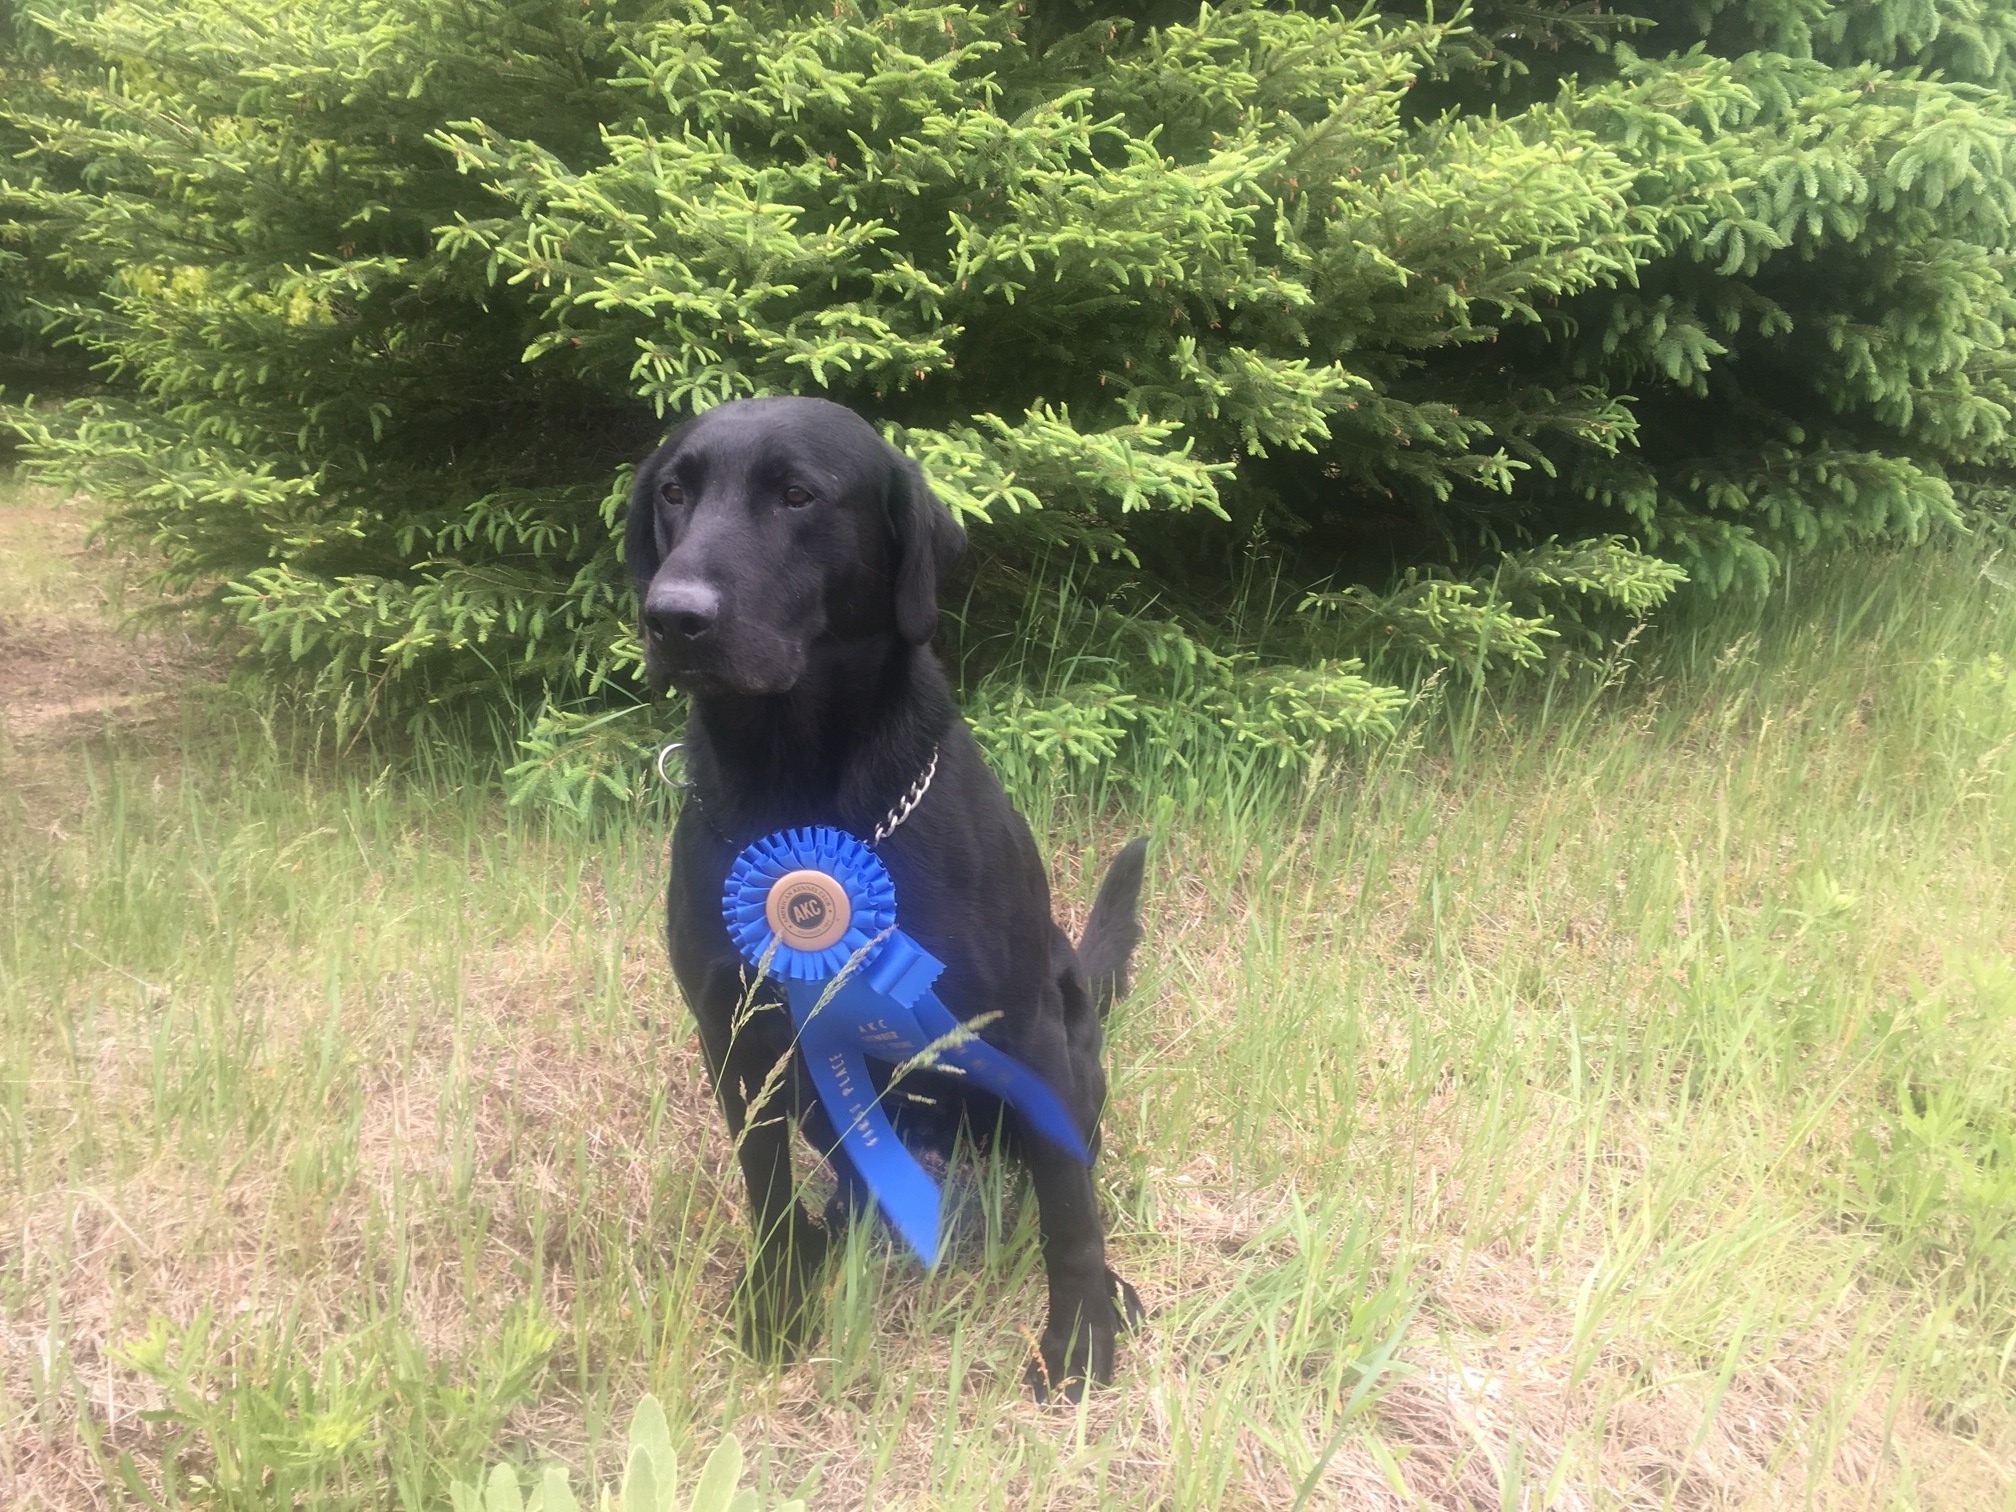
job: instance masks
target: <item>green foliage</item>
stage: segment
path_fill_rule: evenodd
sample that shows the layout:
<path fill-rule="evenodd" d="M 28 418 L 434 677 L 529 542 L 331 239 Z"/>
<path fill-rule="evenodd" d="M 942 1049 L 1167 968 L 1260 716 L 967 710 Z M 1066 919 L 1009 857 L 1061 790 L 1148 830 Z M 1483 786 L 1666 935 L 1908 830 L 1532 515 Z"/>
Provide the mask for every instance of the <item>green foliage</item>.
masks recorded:
<path fill-rule="evenodd" d="M 60 346 L 66 328 L 57 307 L 90 299 L 96 286 L 88 271 L 73 267 L 53 226 L 20 197 L 51 172 L 68 187 L 77 188 L 89 170 L 89 164 L 35 162 L 35 136 L 9 111 L 25 111 L 50 104 L 52 81 L 64 71 L 87 66 L 87 58 L 68 52 L 13 7 L 0 8 L 0 399 L 21 400 L 31 393 L 75 392 L 87 384 L 84 359 Z M 10 439 L 0 432 L 0 448 Z"/>
<path fill-rule="evenodd" d="M 389 1316 L 318 1355 L 299 1346 L 292 1317 L 277 1328 L 249 1330 L 219 1321 L 205 1308 L 185 1327 L 158 1315 L 120 1351 L 122 1362 L 157 1389 L 164 1405 L 145 1414 L 171 1434 L 158 1468 L 166 1504 L 248 1509 L 293 1505 L 381 1507 L 390 1488 L 408 1505 L 420 1505 L 438 1489 L 442 1463 L 468 1463 L 486 1448 L 511 1408 L 534 1395 L 559 1332 L 533 1310 L 517 1309 L 464 1360 L 434 1359 L 410 1330 Z M 157 1505 L 130 1454 L 120 1453 L 116 1469 L 128 1492 L 144 1505 Z"/>
<path fill-rule="evenodd" d="M 62 77 L 45 109 L 16 116 L 50 162 L 91 164 L 89 185 L 23 187 L 11 199 L 60 231 L 72 258 L 96 269 L 100 299 L 64 311 L 121 390 L 56 412 L 41 407 L 18 417 L 19 428 L 50 471 L 124 505 L 110 528 L 159 549 L 170 585 L 251 632 L 255 649 L 279 665 L 300 665 L 344 722 L 567 682 L 589 691 L 622 666 L 609 655 L 617 602 L 604 513 L 616 466 L 639 449 L 649 428 L 624 430 L 621 406 L 552 368 L 519 363 L 536 328 L 526 309 L 432 249 L 431 226 L 473 198 L 423 138 L 451 99 L 483 94 L 506 120 L 518 103 L 560 141 L 593 139 L 581 81 L 610 42 L 589 16 L 547 15 L 536 30 L 428 7 L 140 4 L 40 18 L 51 34 L 111 69 Z"/>
<path fill-rule="evenodd" d="M 664 1411 L 655 1397 L 647 1394 L 639 1401 L 626 1436 L 629 1450 L 622 1481 L 615 1487 L 603 1487 L 593 1507 L 602 1512 L 679 1512 L 677 1460 Z M 451 1486 L 453 1512 L 581 1512 L 563 1469 L 548 1466 L 529 1497 L 523 1496 L 515 1470 L 500 1463 L 477 1485 L 458 1481 Z M 766 1504 L 756 1491 L 738 1488 L 743 1461 L 741 1445 L 733 1432 L 722 1436 L 703 1467 L 683 1512 L 760 1512 Z M 778 1512 L 803 1512 L 804 1503 L 796 1499 L 768 1504 Z"/>
<path fill-rule="evenodd" d="M 1632 399 L 1633 445 L 1615 455 L 1572 457 L 1549 491 L 1623 513 L 1637 542 L 1685 566 L 1698 586 L 1714 591 L 1764 583 L 1788 554 L 1839 537 L 1914 539 L 1933 526 L 2006 498 L 2012 405 L 2011 180 L 2002 167 L 2016 139 L 1996 36 L 2016 34 L 2016 7 L 1890 0 L 1845 7 L 1791 1 L 1777 6 L 1621 7 L 1614 33 L 1572 57 L 1582 70 L 1572 83 L 1537 49 L 1518 57 L 1530 89 L 1544 76 L 1579 99 L 1577 118 L 1602 140 L 1629 150 L 1640 169 L 1632 197 L 1661 211 L 1631 288 L 1567 302 L 1549 349 L 1522 348 L 1521 360 Z M 1942 77 L 1927 66 L 1936 58 L 1956 64 Z M 1504 9 L 1484 4 L 1479 25 Z"/>
<path fill-rule="evenodd" d="M 1231 740 L 1308 761 L 1321 740 L 1376 735 L 1393 699 L 1364 669 L 1426 663 L 1493 678 L 1604 642 L 1677 591 L 1757 591 L 1795 554 L 1843 537 L 1904 539 L 2007 504 L 2015 394 L 2010 0 L 1607 6 L 1481 2 L 1455 20 L 1257 4 L 1119 12 L 1086 0 L 748 0 L 484 1 L 450 8 L 415 0 L 113 0 L 35 9 L 8 57 L 46 59 L 3 118 L 27 155 L 0 185 L 16 249 L 30 233 L 75 287 L 38 292 L 33 306 L 95 358 L 114 392 L 10 415 L 42 472 L 122 502 L 113 528 L 159 549 L 171 584 L 317 691 L 340 727 L 489 701 L 525 712 L 524 789 L 578 804 L 623 784 L 605 755 L 662 720 L 603 717 L 634 697 L 635 652 L 611 536 L 625 471 L 668 417 L 740 394 L 815 392 L 858 406 L 919 458 L 971 528 L 981 562 L 963 650 L 974 680 L 1046 553 L 1092 563 L 1086 595 L 1119 607 L 1145 585 L 1168 620 L 1230 661 L 1207 718 Z M 1157 662 L 1126 656 L 1084 683 L 989 694 L 990 727 L 1033 760 L 1089 761 L 1155 723 Z M 1249 556 L 1301 586 L 1321 633 L 1267 655 L 1220 635 Z"/>

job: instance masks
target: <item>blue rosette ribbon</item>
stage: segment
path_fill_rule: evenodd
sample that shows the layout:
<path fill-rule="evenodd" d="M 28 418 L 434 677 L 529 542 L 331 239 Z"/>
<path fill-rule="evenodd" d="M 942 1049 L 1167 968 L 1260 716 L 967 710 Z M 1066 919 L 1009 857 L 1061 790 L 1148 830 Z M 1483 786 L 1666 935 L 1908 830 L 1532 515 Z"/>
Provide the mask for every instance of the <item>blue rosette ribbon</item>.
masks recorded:
<path fill-rule="evenodd" d="M 1053 1088 L 1031 1068 L 987 1043 L 962 1025 L 931 989 L 944 966 L 897 927 L 895 889 L 880 859 L 857 837 L 829 826 L 781 830 L 747 845 L 729 868 L 722 899 L 724 923 L 743 958 L 782 984 L 809 1076 L 844 1149 L 892 1226 L 928 1268 L 936 1266 L 940 1245 L 939 1185 L 898 1140 L 868 1072 L 868 1058 L 899 1064 L 923 1056 L 934 1069 L 964 1076 L 1008 1105 L 1024 1128 L 1086 1165 L 1091 1157 L 1078 1126 Z"/>

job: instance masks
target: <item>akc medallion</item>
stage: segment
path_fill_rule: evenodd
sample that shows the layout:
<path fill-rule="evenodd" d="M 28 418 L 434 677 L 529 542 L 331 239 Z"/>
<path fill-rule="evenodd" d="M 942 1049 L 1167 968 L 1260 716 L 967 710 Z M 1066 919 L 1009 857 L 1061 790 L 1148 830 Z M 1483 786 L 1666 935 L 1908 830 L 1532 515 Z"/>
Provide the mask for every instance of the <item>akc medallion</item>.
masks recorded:
<path fill-rule="evenodd" d="M 781 941 L 798 950 L 819 951 L 835 943 L 846 933 L 852 913 L 846 890 L 837 879 L 818 869 L 797 869 L 779 878 L 770 888 L 765 905 L 766 920 Z"/>

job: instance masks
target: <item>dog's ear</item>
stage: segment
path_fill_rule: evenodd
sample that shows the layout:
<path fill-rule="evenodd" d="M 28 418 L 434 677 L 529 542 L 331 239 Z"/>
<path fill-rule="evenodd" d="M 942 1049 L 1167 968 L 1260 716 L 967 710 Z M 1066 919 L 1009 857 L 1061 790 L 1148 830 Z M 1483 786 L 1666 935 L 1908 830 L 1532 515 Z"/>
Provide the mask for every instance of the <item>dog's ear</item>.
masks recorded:
<path fill-rule="evenodd" d="M 918 463 L 891 447 L 892 472 L 888 508 L 896 546 L 894 605 L 897 629 L 908 642 L 921 646 L 930 642 L 938 620 L 940 583 L 950 575 L 966 545 L 966 532 L 930 487 Z"/>
<path fill-rule="evenodd" d="M 663 559 L 658 533 L 658 490 L 665 478 L 664 465 L 670 459 L 693 422 L 688 420 L 672 430 L 663 443 L 639 465 L 630 488 L 623 541 L 625 563 L 638 599 L 642 600 Z"/>

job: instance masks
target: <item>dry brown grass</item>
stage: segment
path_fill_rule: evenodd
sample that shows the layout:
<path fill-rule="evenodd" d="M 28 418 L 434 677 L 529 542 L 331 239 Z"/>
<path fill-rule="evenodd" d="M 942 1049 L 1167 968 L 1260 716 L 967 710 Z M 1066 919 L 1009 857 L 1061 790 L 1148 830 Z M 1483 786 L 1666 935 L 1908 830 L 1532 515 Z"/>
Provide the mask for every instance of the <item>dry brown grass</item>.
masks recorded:
<path fill-rule="evenodd" d="M 927 1283 L 882 1249 L 869 1259 L 865 1367 L 847 1363 L 841 1338 L 790 1371 L 762 1372 L 735 1353 L 727 1298 L 742 1255 L 733 1162 L 652 932 L 655 862 L 589 866 L 563 906 L 498 925 L 475 904 L 452 973 L 418 944 L 443 900 L 411 897 L 395 865 L 337 868 L 341 824 L 268 840 L 357 885 L 346 936 L 294 942 L 275 918 L 240 942 L 228 998 L 260 1030 L 241 1047 L 244 1097 L 270 1097 L 291 1126 L 257 1139 L 226 1119 L 151 1121 L 158 1030 L 201 986 L 111 960 L 70 986 L 96 1038 L 38 1034 L 25 1078 L 36 1141 L 27 1182 L 0 1186 L 0 1505 L 112 1507 L 103 1453 L 131 1452 L 147 1480 L 168 1441 L 160 1389 L 118 1357 L 152 1314 L 185 1324 L 205 1308 L 239 1341 L 293 1320 L 293 1348 L 310 1356 L 354 1336 L 395 1255 L 406 1273 L 398 1319 L 434 1357 L 465 1361 L 529 1291 L 560 1330 L 538 1390 L 506 1423 L 515 1441 L 609 1473 L 612 1429 L 588 1423 L 656 1389 L 703 1448 L 730 1421 L 775 1486 L 811 1485 L 815 1507 L 1292 1505 L 1317 1455 L 1331 1451 L 1304 1505 L 1345 1508 L 1978 1508 L 2008 1504 L 2016 1431 L 2006 1396 L 1956 1418 L 1902 1361 L 1929 1311 L 1895 1280 L 1863 1273 L 1874 1242 L 1798 1207 L 1800 1165 L 1716 1160 L 1747 1137 L 1735 1117 L 1686 1128 L 1662 1100 L 1621 1087 L 1577 1097 L 1561 1074 L 1555 1004 L 1607 1000 L 1628 1023 L 1659 1015 L 1687 975 L 1670 957 L 1647 956 L 1617 901 L 1643 871 L 1592 884 L 1589 864 L 1644 822 L 1662 783 L 1521 790 L 1512 774 L 1455 783 L 1423 767 L 1411 789 L 1422 834 L 1460 835 L 1480 810 L 1516 806 L 1497 848 L 1525 865 L 1396 844 L 1378 866 L 1335 874 L 1318 833 L 1288 856 L 1178 839 L 1154 888 L 1145 991 L 1123 1014 L 1108 1191 L 1118 1211 L 1114 1253 L 1158 1315 L 1124 1354 L 1121 1381 L 1073 1416 L 1025 1400 L 1014 1339 L 1040 1318 L 1039 1277 L 985 1266 L 979 1218 L 967 1211 L 956 1264 Z M 180 760 L 147 711 L 172 708 L 183 651 L 132 646 L 62 595 L 8 623 L 0 658 L 9 761 L 31 748 L 33 781 L 11 780 L 18 838 L 82 803 L 61 773 L 90 739 L 158 764 Z M 1254 1279 L 1299 1259 L 1286 1220 L 1309 1205 L 1364 1224 L 1372 1282 L 1394 1277 L 1416 1306 L 1385 1387 L 1348 1433 L 1330 1438 L 1337 1401 L 1314 1388 L 1335 1317 L 1308 1324 Z M 1261 1086 L 1230 1097 L 1221 1080 L 1271 1053 L 1254 1020 L 1344 998 L 1360 1005 L 1354 1064 L 1321 1062 L 1360 1103 L 1342 1142 L 1305 1105 L 1270 1111 L 1259 1140 L 1235 1132 Z M 1803 862 L 1779 835 L 1711 859 L 1675 836 L 1664 852 L 1688 908 L 1786 886 Z M 1933 910 L 1876 924 L 1876 986 L 1935 969 L 1946 917 Z M 547 836 L 451 872 L 475 895 L 519 870 L 564 869 L 566 839 Z M 1199 1319 L 1246 1293 L 1282 1310 L 1255 1342 L 1224 1349 Z M 1505 1005 L 1516 1070 L 1495 1083 L 1454 1051 Z M 82 524 L 11 509 L 0 532 L 44 531 L 60 553 L 81 549 Z M 1073 924 L 1093 881 L 1087 857 L 1059 858 L 1057 892 Z M 325 1042 L 344 1066 L 318 1101 L 300 1090 Z M 343 1172 L 317 1183 L 289 1162 L 338 1151 Z M 1422 911 L 1431 884 L 1445 890 L 1439 923 Z M 1729 760 L 1704 732 L 1703 761 Z"/>
<path fill-rule="evenodd" d="M 1882 1506 L 1907 1445 L 1926 1506 L 1992 1506 L 2009 1473 L 1988 1443 L 1937 1429 L 1918 1400 L 1901 1402 L 1891 1422 L 1873 1386 L 1827 1445 L 1811 1445 L 1845 1359 L 1844 1321 L 1818 1318 L 1781 1340 L 1769 1364 L 1735 1373 L 1710 1416 L 1698 1362 L 1676 1363 L 1613 1333 L 1594 1366 L 1574 1382 L 1574 1289 L 1583 1272 L 1565 1258 L 1547 1273 L 1504 1245 L 1465 1252 L 1454 1242 L 1420 1269 L 1425 1304 L 1401 1354 L 1406 1367 L 1377 1403 L 1376 1432 L 1402 1485 L 1356 1440 L 1332 1457 L 1313 1506 L 1496 1508 L 1509 1464 L 1539 1473 L 1569 1467 L 1546 1507 L 1724 1507 Z M 440 1136 L 446 1065 L 430 1050 L 367 1079 L 355 1182 L 317 1221 L 276 1221 L 273 1176 L 252 1168 L 217 1186 L 172 1150 L 109 1187 L 74 1186 L 6 1203 L 7 1264 L 30 1263 L 55 1299 L 74 1380 L 108 1444 L 144 1459 L 163 1439 L 139 1414 L 162 1405 L 158 1393 L 111 1354 L 150 1312 L 186 1321 L 198 1306 L 246 1322 L 298 1308 L 304 1349 L 346 1328 L 368 1230 L 401 1185 L 448 1183 L 452 1152 Z M 528 1188 L 621 1240 L 603 1259 L 627 1265 L 632 1247 L 682 1243 L 677 1233 L 640 1231 L 647 1188 L 670 1150 L 698 1160 L 732 1203 L 729 1154 L 688 1044 L 657 1050 L 675 1089 L 655 1141 L 645 1138 L 644 1033 L 613 1036 L 584 1054 L 533 1021 L 564 971 L 543 968 L 520 948 L 492 953 L 472 975 L 469 1009 L 486 1023 L 474 1139 L 479 1203 L 501 1213 L 522 1209 Z M 800 1368 L 754 1386 L 736 1430 L 780 1465 L 819 1467 L 818 1507 L 932 1506 L 934 1445 L 948 1419 L 964 1434 L 1073 1438 L 1078 1427 L 1030 1404 L 971 1406 L 988 1392 L 915 1391 L 892 1441 L 864 1441 L 850 1405 L 828 1400 L 815 1370 Z M 1222 1293 L 1289 1192 L 1229 1184 L 1208 1153 L 1159 1170 L 1152 1273 L 1129 1266 L 1158 1310 Z M 1206 1363 L 1165 1357 L 1148 1373 L 1140 1357 L 1159 1348 L 1152 1334 L 1129 1352 L 1126 1378 L 1088 1408 L 1083 1434 L 1119 1441 L 1109 1467 L 1117 1506 L 1157 1483 Z M 106 1507 L 116 1502 L 77 1435 L 70 1420 L 12 1427 L 1 1459 L 11 1507 Z M 450 1358 L 466 1351 L 473 1320 L 452 1234 L 418 1213 L 404 1314 L 426 1345 Z M 1284 1508 L 1298 1490 L 1276 1452 L 1243 1427 L 1238 1477 L 1218 1506 Z M 559 1382 L 511 1420 L 514 1431 L 569 1459 L 585 1453 L 578 1399 Z M 33 1316 L 0 1318 L 0 1369 L 9 1401 L 25 1403 L 43 1336 Z M 533 1235 L 509 1224 L 492 1232 L 480 1296 L 503 1303 Z M 708 1215 L 694 1215 L 695 1239 L 712 1236 L 704 1304 L 721 1311 L 740 1253 Z M 89 1101 L 107 1108 L 134 1096 L 137 1068 L 108 1053 L 93 1060 Z M 578 1262 L 548 1235 L 545 1307 L 557 1318 L 571 1310 Z M 1010 1329 L 1036 1316 L 1039 1294 L 988 1299 L 986 1323 Z M 1414 1146 L 1424 1186 L 1458 1163 L 1456 1142 L 1425 1139 Z M 947 1344 L 939 1338 L 900 1362 L 924 1383 L 947 1378 Z M 625 972 L 641 1000 L 664 1000 L 664 973 L 640 953 Z M 586 1149 L 597 1179 L 582 1191 L 563 1152 Z M 910 1347 L 900 1306 L 884 1327 L 894 1347 Z M 563 1380 L 580 1363 L 562 1348 L 552 1373 Z M 647 1385 L 647 1362 L 632 1363 L 632 1390 Z M 1000 1487 L 1005 1506 L 1023 1505 L 1014 1481 Z M 1508 1203 L 1531 1204 L 1531 1187 L 1506 1192 Z M 695 1362 L 717 1378 L 729 1369 L 719 1360 Z"/>

